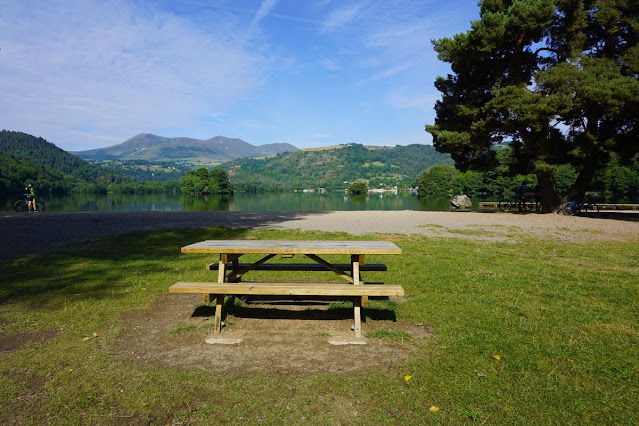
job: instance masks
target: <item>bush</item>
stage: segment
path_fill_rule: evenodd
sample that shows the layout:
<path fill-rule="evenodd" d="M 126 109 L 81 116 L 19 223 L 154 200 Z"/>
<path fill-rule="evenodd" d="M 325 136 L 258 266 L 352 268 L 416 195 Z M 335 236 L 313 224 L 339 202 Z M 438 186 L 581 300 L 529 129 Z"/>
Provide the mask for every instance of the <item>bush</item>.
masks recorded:
<path fill-rule="evenodd" d="M 362 195 L 367 193 L 368 192 L 368 188 L 366 184 L 360 181 L 356 181 L 358 182 L 355 182 L 349 187 L 348 192 L 353 195 Z"/>

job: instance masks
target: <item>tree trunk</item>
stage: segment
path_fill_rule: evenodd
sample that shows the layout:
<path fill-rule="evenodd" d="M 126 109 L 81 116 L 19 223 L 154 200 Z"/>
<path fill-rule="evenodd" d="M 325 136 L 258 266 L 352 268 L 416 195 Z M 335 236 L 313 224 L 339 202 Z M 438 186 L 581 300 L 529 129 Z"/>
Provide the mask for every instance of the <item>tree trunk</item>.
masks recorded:
<path fill-rule="evenodd" d="M 588 189 L 600 162 L 598 156 L 592 155 L 587 157 L 583 164 L 583 167 L 579 173 L 575 183 L 570 188 L 568 192 L 561 201 L 561 204 L 570 201 L 583 199 L 586 191 Z"/>
<path fill-rule="evenodd" d="M 554 175 L 552 171 L 539 171 L 535 174 L 537 175 L 538 184 L 541 195 L 541 199 L 543 211 L 545 213 L 557 212 L 562 203 L 556 186 Z"/>

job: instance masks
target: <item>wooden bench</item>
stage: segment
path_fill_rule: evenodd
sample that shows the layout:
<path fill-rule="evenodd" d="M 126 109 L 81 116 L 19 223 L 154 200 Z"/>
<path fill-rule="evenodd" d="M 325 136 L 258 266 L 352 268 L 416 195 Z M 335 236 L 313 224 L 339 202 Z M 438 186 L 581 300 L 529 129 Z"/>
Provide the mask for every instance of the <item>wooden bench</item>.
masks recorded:
<path fill-rule="evenodd" d="M 274 271 L 332 271 L 321 264 L 313 263 L 264 263 L 251 269 L 253 270 Z M 365 264 L 359 266 L 359 271 L 387 271 L 387 266 L 384 264 Z M 334 267 L 343 271 L 352 271 L 352 264 L 343 264 L 333 264 Z M 208 270 L 219 270 L 219 262 L 208 264 L 206 268 Z M 249 267 L 253 264 L 247 263 L 237 263 L 236 268 L 244 269 Z M 226 270 L 233 270 L 233 263 L 226 263 Z"/>
<path fill-rule="evenodd" d="M 216 299 L 215 323 L 215 329 L 218 334 L 221 330 L 222 311 L 225 295 L 255 295 L 286 296 L 332 296 L 353 297 L 354 304 L 355 337 L 361 337 L 361 305 L 362 297 L 377 296 L 404 296 L 404 289 L 398 285 L 362 284 L 358 285 L 334 283 L 296 283 L 292 282 L 280 283 L 247 282 L 231 283 L 199 282 L 178 282 L 169 288 L 169 293 L 186 293 L 207 294 Z"/>

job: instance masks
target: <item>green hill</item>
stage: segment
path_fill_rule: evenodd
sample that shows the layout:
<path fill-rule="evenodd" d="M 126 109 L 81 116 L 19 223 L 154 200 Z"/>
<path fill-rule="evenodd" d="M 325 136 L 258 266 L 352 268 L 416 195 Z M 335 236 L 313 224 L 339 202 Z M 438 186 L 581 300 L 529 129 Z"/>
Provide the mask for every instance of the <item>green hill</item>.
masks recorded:
<path fill-rule="evenodd" d="M 273 155 L 284 152 L 298 150 L 293 145 L 281 143 L 256 146 L 252 145 L 240 139 L 218 136 L 205 140 L 182 137 L 178 138 L 169 138 L 146 133 L 135 136 L 122 143 L 110 147 L 76 152 L 72 152 L 75 156 L 90 161 L 117 160 L 121 161 L 134 160 L 144 160 L 152 162 L 173 162 L 195 166 L 199 165 L 216 164 L 242 157 L 257 157 Z"/>
<path fill-rule="evenodd" d="M 25 133 L 3 130 L 0 134 L 0 192 L 20 192 L 27 181 L 33 181 L 39 191 L 48 192 L 66 192 L 80 184 L 104 184 L 119 183 L 132 180 L 116 172 L 103 168 L 94 166 L 74 156 L 43 139 Z"/>
<path fill-rule="evenodd" d="M 349 182 L 359 180 L 368 181 L 369 186 L 409 186 L 414 184 L 418 175 L 433 166 L 446 164 L 454 165 L 449 155 L 436 152 L 432 146 L 424 145 L 414 145 L 390 147 L 368 147 L 358 144 L 349 144 L 319 149 L 308 149 L 277 155 L 273 157 L 261 159 L 239 159 L 220 165 L 227 170 L 234 184 L 281 186 L 300 189 L 323 187 L 329 189 L 346 188 Z"/>

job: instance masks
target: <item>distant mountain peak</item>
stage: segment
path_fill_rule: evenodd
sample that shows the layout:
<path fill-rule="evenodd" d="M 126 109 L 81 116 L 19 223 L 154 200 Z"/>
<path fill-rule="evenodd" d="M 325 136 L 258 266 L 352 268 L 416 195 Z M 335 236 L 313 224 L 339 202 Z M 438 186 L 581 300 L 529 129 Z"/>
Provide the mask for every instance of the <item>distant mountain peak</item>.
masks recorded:
<path fill-rule="evenodd" d="M 285 152 L 298 151 L 295 146 L 285 143 L 278 143 L 256 146 L 248 143 L 238 138 L 230 138 L 223 136 L 217 136 L 204 140 L 185 137 L 178 137 L 170 138 L 147 133 L 141 133 L 110 147 L 75 152 L 71 153 L 83 159 L 95 161 L 104 160 L 137 160 L 160 161 L 186 161 L 210 163 L 219 163 L 240 158 L 260 157 L 274 155 Z"/>

